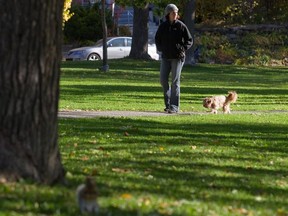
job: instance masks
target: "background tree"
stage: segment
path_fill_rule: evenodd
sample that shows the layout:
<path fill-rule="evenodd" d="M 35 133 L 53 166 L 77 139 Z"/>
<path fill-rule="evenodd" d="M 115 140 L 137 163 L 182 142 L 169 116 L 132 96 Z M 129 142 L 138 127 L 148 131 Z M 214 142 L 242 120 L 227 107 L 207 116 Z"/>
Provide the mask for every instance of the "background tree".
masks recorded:
<path fill-rule="evenodd" d="M 65 42 L 72 44 L 76 46 L 89 45 L 95 44 L 96 41 L 102 39 L 103 35 L 102 21 L 101 16 L 101 9 L 99 4 L 95 4 L 90 7 L 85 7 L 77 5 L 71 7 L 71 11 L 73 15 L 65 24 L 64 28 L 64 32 Z M 106 16 L 106 20 L 107 28 L 112 30 L 112 18 L 110 9 L 105 11 Z"/>
<path fill-rule="evenodd" d="M 109 70 L 107 54 L 107 27 L 105 11 L 105 0 L 102 0 L 101 3 L 102 3 L 101 16 L 102 25 L 103 33 L 103 62 L 101 70 L 105 72 L 108 72 Z"/>
<path fill-rule="evenodd" d="M 149 7 L 149 3 L 145 3 L 147 4 L 143 6 L 139 5 L 134 5 L 133 7 L 134 11 L 133 22 L 133 33 L 131 49 L 129 56 L 130 58 L 139 59 L 149 59 L 151 58 L 148 53 L 148 27 Z"/>
<path fill-rule="evenodd" d="M 185 7 L 184 8 L 184 21 L 188 28 L 194 40 L 195 22 L 195 18 L 196 4 L 196 0 L 190 0 L 185 2 L 184 3 Z M 194 53 L 194 46 L 192 47 L 186 51 L 186 55 L 185 64 L 191 65 L 195 64 Z"/>
<path fill-rule="evenodd" d="M 260 24 L 265 24 L 269 23 L 280 24 L 287 23 L 288 13 L 288 5 L 287 0 L 203 0 L 197 1 L 196 8 L 196 22 L 200 24 L 208 26 L 214 25 L 219 25 L 223 26 L 225 25 Z"/>
<path fill-rule="evenodd" d="M 130 58 L 139 59 L 151 59 L 151 58 L 148 53 L 148 27 L 149 5 L 149 1 L 151 4 L 151 1 L 133 0 L 135 1 L 122 0 L 120 0 L 116 3 L 123 5 L 128 5 L 133 6 L 134 11 L 133 22 L 133 32 L 131 50 L 129 56 Z"/>
<path fill-rule="evenodd" d="M 0 71 L 0 96 L 1 100 L 0 107 L 0 178 L 4 178 L 10 180 L 16 180 L 21 178 L 28 179 L 43 183 L 51 184 L 64 179 L 64 170 L 62 165 L 58 147 L 57 126 L 57 122 L 59 91 L 59 81 L 61 54 L 63 1 L 55 0 L 37 0 L 11 1 L 1 0 L 0 15 L 0 56 L 1 60 Z"/>
<path fill-rule="evenodd" d="M 195 9 L 195 25 L 197 29 L 202 28 L 220 26 L 225 26 L 251 24 L 265 24 L 269 23 L 280 24 L 287 23 L 288 15 L 288 7 L 287 0 L 204 0 L 194 0 L 196 4 Z M 102 38 L 101 16 L 100 15 L 99 4 L 94 4 L 92 7 L 72 6 L 71 11 L 74 15 L 65 23 L 64 34 L 66 43 L 72 43 L 76 46 L 95 44 L 95 41 Z M 148 23 L 148 19 L 147 15 L 137 11 L 135 16 L 140 15 L 135 19 L 143 18 L 143 21 L 136 22 L 143 24 L 134 26 L 133 32 L 140 32 L 139 35 L 146 35 L 146 27 Z M 166 0 L 152 0 L 148 3 L 153 3 L 155 6 L 153 10 L 154 14 L 160 18 L 163 18 L 164 7 L 172 1 Z M 117 0 L 116 3 L 123 6 L 137 6 L 135 8 L 144 9 L 148 2 L 143 2 L 139 0 Z M 191 11 L 187 13 L 184 11 L 192 9 L 185 4 L 190 0 L 180 0 L 173 2 L 179 7 L 181 16 L 185 19 L 186 15 L 191 17 Z M 113 35 L 113 25 L 111 13 L 111 9 L 106 11 L 106 16 L 108 35 Z M 136 46 L 135 52 L 145 52 L 146 44 L 142 49 L 139 44 L 134 43 L 132 47 Z"/>

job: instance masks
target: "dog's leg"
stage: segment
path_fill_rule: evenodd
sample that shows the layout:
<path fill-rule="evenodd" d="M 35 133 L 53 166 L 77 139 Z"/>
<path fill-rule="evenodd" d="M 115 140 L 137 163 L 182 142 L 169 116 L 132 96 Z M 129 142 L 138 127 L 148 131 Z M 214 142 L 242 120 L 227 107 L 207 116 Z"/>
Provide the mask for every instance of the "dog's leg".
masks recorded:
<path fill-rule="evenodd" d="M 217 114 L 217 109 L 213 109 L 212 108 L 211 113 L 216 114 Z"/>
<path fill-rule="evenodd" d="M 226 114 L 230 114 L 231 113 L 230 110 L 230 104 L 227 104 L 223 106 L 223 112 Z"/>

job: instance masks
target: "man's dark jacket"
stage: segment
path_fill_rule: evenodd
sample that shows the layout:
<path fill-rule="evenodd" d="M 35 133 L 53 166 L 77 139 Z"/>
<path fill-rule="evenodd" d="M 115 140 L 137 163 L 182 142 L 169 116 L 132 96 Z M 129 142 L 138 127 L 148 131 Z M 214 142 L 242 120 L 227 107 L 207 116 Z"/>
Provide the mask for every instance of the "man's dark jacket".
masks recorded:
<path fill-rule="evenodd" d="M 155 41 L 157 48 L 158 51 L 162 52 L 162 58 L 169 59 L 180 59 L 184 60 L 185 58 L 185 51 L 189 49 L 193 44 L 193 39 L 187 27 L 184 23 L 179 20 L 175 20 L 172 24 L 169 20 L 164 21 L 166 22 L 161 23 L 156 33 L 155 37 Z"/>

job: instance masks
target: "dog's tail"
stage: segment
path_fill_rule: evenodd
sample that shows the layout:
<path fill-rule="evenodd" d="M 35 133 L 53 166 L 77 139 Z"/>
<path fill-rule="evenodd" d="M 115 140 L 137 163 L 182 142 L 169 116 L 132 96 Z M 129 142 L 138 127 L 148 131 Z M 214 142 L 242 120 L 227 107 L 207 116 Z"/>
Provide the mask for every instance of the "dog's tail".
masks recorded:
<path fill-rule="evenodd" d="M 228 91 L 228 96 L 226 96 L 226 100 L 225 103 L 235 103 L 237 100 L 238 96 L 236 92 L 234 91 L 230 91 L 229 93 Z"/>

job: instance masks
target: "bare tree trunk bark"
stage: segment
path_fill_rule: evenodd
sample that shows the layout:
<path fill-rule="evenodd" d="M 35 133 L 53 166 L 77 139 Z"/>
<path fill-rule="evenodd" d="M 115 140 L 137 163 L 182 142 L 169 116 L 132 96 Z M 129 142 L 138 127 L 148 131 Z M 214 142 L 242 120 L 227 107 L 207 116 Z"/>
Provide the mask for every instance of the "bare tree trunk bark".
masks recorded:
<path fill-rule="evenodd" d="M 107 51 L 107 30 L 106 15 L 105 11 L 106 9 L 105 4 L 105 0 L 102 0 L 101 17 L 102 21 L 103 37 L 103 62 L 101 70 L 104 72 L 108 72 L 109 70 L 108 62 Z"/>
<path fill-rule="evenodd" d="M 129 56 L 130 58 L 139 59 L 151 59 L 151 58 L 148 53 L 148 27 L 149 5 L 148 2 L 144 8 L 139 8 L 135 6 L 134 6 L 133 27 L 133 34 L 131 50 Z"/>
<path fill-rule="evenodd" d="M 186 4 L 185 10 L 184 13 L 184 19 L 185 23 L 190 31 L 191 34 L 194 39 L 195 23 L 195 18 L 196 4 L 196 0 L 189 0 Z M 195 64 L 194 51 L 194 47 L 191 47 L 190 49 L 186 51 L 186 54 L 185 65 L 191 65 Z"/>
<path fill-rule="evenodd" d="M 30 179 L 41 183 L 50 184 L 64 180 L 64 171 L 61 161 L 57 140 L 57 118 L 58 108 L 62 34 L 62 21 L 63 1 L 55 0 L 49 0 L 3 1 L 2 0 L 0 9 L 0 57 L 1 61 L 0 68 L 0 150 L 0 177 L 13 181 L 21 178 Z"/>

